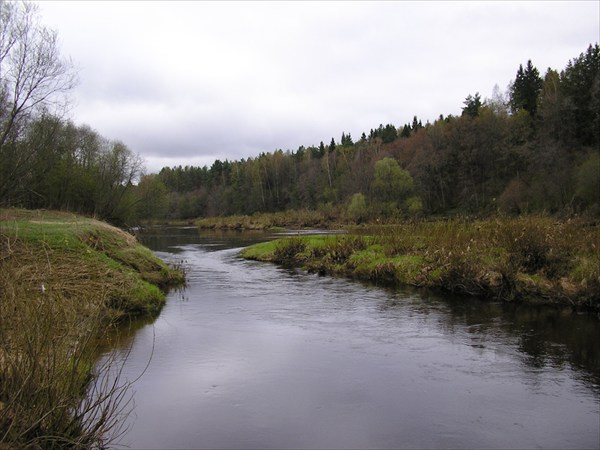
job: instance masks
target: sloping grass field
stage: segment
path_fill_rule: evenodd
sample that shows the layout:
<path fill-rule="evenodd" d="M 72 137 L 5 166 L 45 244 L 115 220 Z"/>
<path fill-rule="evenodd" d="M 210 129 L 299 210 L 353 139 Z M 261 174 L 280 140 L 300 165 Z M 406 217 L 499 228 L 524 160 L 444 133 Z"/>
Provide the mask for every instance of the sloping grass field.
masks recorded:
<path fill-rule="evenodd" d="M 94 385 L 102 376 L 93 369 L 98 354 L 95 348 L 96 338 L 113 325 L 127 317 L 157 314 L 164 303 L 166 287 L 183 283 L 185 276 L 181 270 L 170 267 L 137 242 L 134 236 L 98 220 L 61 212 L 0 209 L 0 448 L 49 448 L 71 446 L 84 448 L 104 445 L 107 434 L 118 425 L 116 418 L 123 395 L 123 387 Z M 83 394 L 91 387 L 96 394 L 93 399 Z"/>

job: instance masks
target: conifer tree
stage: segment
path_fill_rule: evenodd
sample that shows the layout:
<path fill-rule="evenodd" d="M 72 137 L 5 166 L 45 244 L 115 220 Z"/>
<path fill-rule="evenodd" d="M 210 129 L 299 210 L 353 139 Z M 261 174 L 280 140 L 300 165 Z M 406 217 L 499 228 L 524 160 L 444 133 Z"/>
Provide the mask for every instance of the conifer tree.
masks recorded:
<path fill-rule="evenodd" d="M 462 115 L 464 116 L 477 117 L 479 114 L 479 110 L 482 105 L 480 94 L 477 92 L 474 96 L 468 95 L 463 103 L 466 106 L 462 108 Z"/>
<path fill-rule="evenodd" d="M 411 128 L 409 124 L 405 124 L 400 134 L 400 136 L 406 138 L 410 137 L 411 133 Z"/>
<path fill-rule="evenodd" d="M 529 59 L 525 69 L 520 65 L 513 83 L 510 90 L 510 104 L 512 112 L 515 113 L 521 110 L 526 110 L 532 116 L 536 116 L 538 98 L 543 86 L 543 79 L 540 77 L 539 72 L 533 65 Z"/>
<path fill-rule="evenodd" d="M 573 134 L 580 143 L 584 145 L 598 146 L 600 142 L 600 48 L 597 43 L 593 47 L 591 43 L 586 52 L 569 62 L 566 68 L 561 74 L 560 87 L 565 100 L 566 119 L 571 122 L 570 126 Z"/>

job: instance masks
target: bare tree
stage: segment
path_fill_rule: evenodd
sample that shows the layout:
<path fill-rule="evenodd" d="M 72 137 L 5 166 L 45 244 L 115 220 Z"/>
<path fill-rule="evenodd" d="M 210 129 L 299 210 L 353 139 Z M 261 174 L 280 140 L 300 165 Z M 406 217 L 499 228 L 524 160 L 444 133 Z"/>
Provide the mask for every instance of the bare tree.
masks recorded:
<path fill-rule="evenodd" d="M 64 111 L 68 101 L 68 93 L 77 84 L 77 71 L 71 61 L 61 57 L 59 49 L 57 32 L 40 24 L 37 5 L 25 1 L 17 2 L 0 0 L 0 159 L 3 163 L 0 167 L 0 203 L 6 203 L 11 193 L 11 185 L 25 172 L 33 154 L 18 144 L 31 120 L 45 112 L 56 114 Z"/>

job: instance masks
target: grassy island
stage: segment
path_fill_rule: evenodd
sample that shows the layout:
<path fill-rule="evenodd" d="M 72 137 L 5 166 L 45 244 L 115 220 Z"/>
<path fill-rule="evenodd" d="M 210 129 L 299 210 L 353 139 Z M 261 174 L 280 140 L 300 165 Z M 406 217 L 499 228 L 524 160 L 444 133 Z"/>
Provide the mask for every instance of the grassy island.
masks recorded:
<path fill-rule="evenodd" d="M 356 279 L 391 285 L 409 285 L 447 290 L 454 293 L 480 296 L 507 301 L 520 301 L 539 304 L 562 304 L 600 312 L 600 227 L 596 224 L 578 220 L 560 221 L 545 217 L 522 217 L 475 220 L 453 219 L 367 227 L 356 233 L 333 236 L 294 236 L 252 246 L 241 251 L 244 258 L 302 267 L 312 272 L 350 277 Z"/>
<path fill-rule="evenodd" d="M 118 386 L 96 386 L 100 375 L 93 370 L 96 358 L 95 339 L 108 328 L 128 317 L 155 314 L 161 309 L 165 299 L 164 288 L 185 282 L 182 271 L 170 267 L 137 242 L 134 236 L 100 221 L 62 212 L 4 209 L 0 214 L 0 448 L 49 448 L 69 446 L 82 447 L 101 446 L 107 432 L 118 425 L 114 419 L 124 392 Z M 84 393 L 91 387 L 95 394 L 89 398 Z"/>

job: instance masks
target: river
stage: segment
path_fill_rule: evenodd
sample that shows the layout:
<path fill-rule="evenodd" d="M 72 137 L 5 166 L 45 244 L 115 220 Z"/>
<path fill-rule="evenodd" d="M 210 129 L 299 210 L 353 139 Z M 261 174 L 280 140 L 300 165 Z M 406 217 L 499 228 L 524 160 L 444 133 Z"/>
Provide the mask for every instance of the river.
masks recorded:
<path fill-rule="evenodd" d="M 409 289 L 382 288 L 239 259 L 239 248 L 268 237 L 261 234 L 227 233 L 199 233 L 195 228 L 167 228 L 147 231 L 140 239 L 165 260 L 183 262 L 189 273 L 185 290 L 171 292 L 161 313 L 153 323 L 143 324 L 113 352 L 127 354 L 121 377 L 133 382 L 134 409 L 127 419 L 128 430 L 119 443 L 132 448 L 599 448 L 600 444 L 600 320 L 596 316 L 549 308 L 521 306 L 446 296 Z"/>

